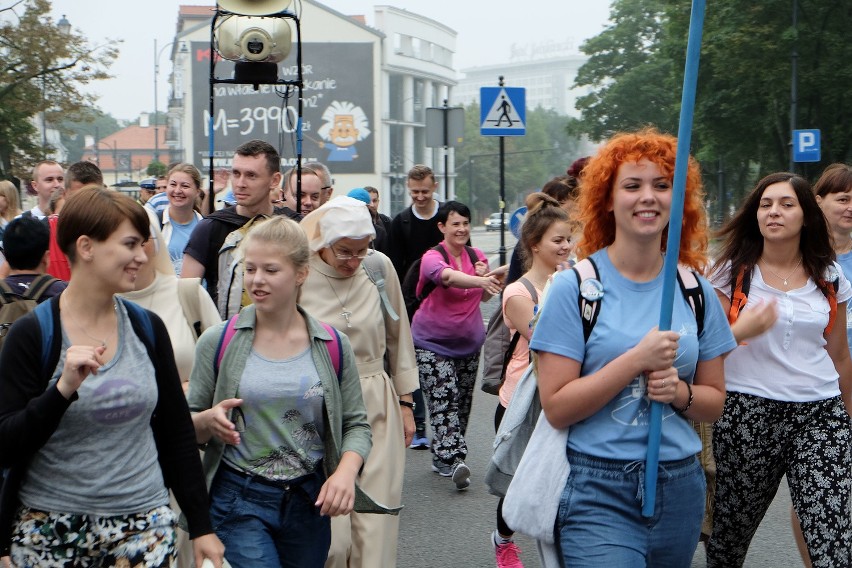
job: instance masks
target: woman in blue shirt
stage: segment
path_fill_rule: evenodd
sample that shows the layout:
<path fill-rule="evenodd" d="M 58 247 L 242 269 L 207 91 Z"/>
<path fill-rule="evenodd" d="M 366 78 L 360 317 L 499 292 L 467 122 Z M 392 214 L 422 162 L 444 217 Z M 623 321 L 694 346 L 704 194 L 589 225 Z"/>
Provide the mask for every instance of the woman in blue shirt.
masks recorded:
<path fill-rule="evenodd" d="M 578 217 L 585 227 L 578 248 L 579 258 L 590 257 L 597 267 L 603 292 L 598 318 L 586 341 L 578 300 L 581 288 L 573 270 L 557 274 L 530 345 L 537 354 L 539 389 L 543 411 L 554 428 L 570 427 L 567 448 L 571 472 L 562 496 L 555 531 L 566 566 L 689 566 L 698 542 L 705 501 L 705 478 L 695 456 L 702 446 L 689 420 L 712 421 L 721 413 L 725 395 L 722 356 L 736 345 L 711 285 L 699 278 L 705 301 L 703 330 L 699 336 L 696 317 L 683 295 L 675 292 L 671 331 L 660 331 L 652 325 L 659 319 L 667 227 L 670 219 L 676 139 L 652 130 L 615 136 L 590 160 L 581 177 Z M 705 265 L 707 237 L 698 164 L 689 161 L 679 262 L 700 272 Z M 643 518 L 641 512 L 650 402 L 664 403 L 656 507 L 652 519 Z"/>

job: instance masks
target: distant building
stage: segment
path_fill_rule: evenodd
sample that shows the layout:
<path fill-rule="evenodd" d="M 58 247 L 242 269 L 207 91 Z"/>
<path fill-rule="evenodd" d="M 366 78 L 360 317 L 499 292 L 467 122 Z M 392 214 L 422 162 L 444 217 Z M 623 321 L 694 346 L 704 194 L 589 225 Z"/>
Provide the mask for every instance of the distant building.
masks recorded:
<path fill-rule="evenodd" d="M 526 88 L 526 109 L 533 109 L 539 107 L 554 110 L 561 115 L 580 117 L 575 107 L 577 99 L 589 93 L 588 87 L 574 88 L 573 84 L 580 67 L 589 59 L 587 55 L 572 53 L 572 45 L 569 40 L 561 43 L 547 42 L 513 47 L 513 57 L 506 63 L 462 69 L 463 77 L 459 81 L 455 93 L 455 103 L 466 105 L 474 102 L 479 103 L 480 88 L 484 86 L 497 86 L 498 77 L 502 75 L 507 86 Z"/>
<path fill-rule="evenodd" d="M 105 183 L 114 185 L 124 181 L 137 181 L 142 177 L 146 177 L 145 172 L 155 157 L 155 127 L 150 125 L 147 114 L 143 114 L 138 125 L 131 125 L 98 140 L 87 137 L 82 160 L 94 162 L 99 166 L 104 176 Z M 167 165 L 174 160 L 166 144 L 166 128 L 161 126 L 156 129 L 158 137 L 159 161 Z"/>
<path fill-rule="evenodd" d="M 457 33 L 441 23 L 407 11 L 388 6 L 375 6 L 375 27 L 366 26 L 364 16 L 348 16 L 314 0 L 300 2 L 303 84 L 302 161 L 322 161 L 330 167 L 338 194 L 367 184 L 380 189 L 383 213 L 394 213 L 408 204 L 408 195 L 404 188 L 405 175 L 414 163 L 427 163 L 443 179 L 443 150 L 425 147 L 425 108 L 441 105 L 445 98 L 456 105 L 453 92 L 457 71 L 452 67 Z M 209 167 L 209 132 L 210 24 L 213 6 L 180 6 L 171 57 L 173 65 L 165 142 L 171 154 L 197 165 L 205 174 Z M 215 86 L 215 104 L 212 123 L 214 146 L 214 167 L 230 167 L 233 150 L 244 141 L 254 138 L 265 139 L 280 150 L 284 168 L 295 165 L 297 100 L 295 89 L 262 85 L 257 92 L 249 85 L 219 84 Z M 337 144 L 333 124 L 342 117 L 353 123 L 358 134 L 355 143 Z M 295 35 L 290 57 L 278 65 L 280 78 L 295 79 L 297 75 Z M 234 64 L 228 61 L 217 61 L 215 71 L 217 78 L 230 78 Z M 452 176 L 448 188 L 441 187 L 441 195 L 454 195 Z M 448 170 L 453 171 L 452 156 Z"/>

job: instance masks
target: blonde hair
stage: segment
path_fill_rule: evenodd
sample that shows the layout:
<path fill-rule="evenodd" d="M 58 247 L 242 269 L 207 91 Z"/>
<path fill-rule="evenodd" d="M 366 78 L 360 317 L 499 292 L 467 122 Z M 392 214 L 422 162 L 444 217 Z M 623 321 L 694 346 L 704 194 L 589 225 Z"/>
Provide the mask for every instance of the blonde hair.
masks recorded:
<path fill-rule="evenodd" d="M 243 256 L 248 246 L 255 242 L 271 244 L 277 247 L 281 253 L 293 266 L 297 270 L 308 265 L 310 254 L 307 236 L 300 226 L 295 221 L 283 216 L 275 216 L 252 225 L 240 246 Z"/>
<path fill-rule="evenodd" d="M 0 195 L 6 198 L 7 204 L 7 208 L 2 217 L 8 221 L 10 221 L 21 213 L 18 203 L 18 193 L 16 188 L 12 182 L 7 180 L 0 180 Z"/>

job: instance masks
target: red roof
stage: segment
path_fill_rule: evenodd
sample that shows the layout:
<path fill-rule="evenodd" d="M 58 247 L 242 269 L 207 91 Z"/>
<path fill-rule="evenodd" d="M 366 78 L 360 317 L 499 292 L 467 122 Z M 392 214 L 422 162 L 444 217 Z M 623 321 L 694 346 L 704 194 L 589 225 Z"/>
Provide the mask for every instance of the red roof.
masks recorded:
<path fill-rule="evenodd" d="M 97 161 L 101 171 L 116 171 L 115 159 L 130 155 L 132 165 L 121 164 L 120 170 L 140 170 L 146 168 L 153 159 L 155 151 L 154 126 L 143 127 L 132 125 L 103 138 L 97 144 L 98 149 L 97 158 L 93 146 L 86 147 L 82 160 Z M 169 153 L 166 144 L 166 124 L 161 124 L 156 127 L 159 140 L 158 148 L 159 152 L 159 161 L 165 164 L 169 163 Z"/>

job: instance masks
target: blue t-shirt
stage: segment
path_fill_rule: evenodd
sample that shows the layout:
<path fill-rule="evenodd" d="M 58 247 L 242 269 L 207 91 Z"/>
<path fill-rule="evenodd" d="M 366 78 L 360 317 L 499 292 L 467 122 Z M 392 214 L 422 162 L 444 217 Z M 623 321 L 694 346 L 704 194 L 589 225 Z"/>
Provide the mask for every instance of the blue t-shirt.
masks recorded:
<path fill-rule="evenodd" d="M 836 260 L 839 265 L 840 265 L 847 280 L 852 281 L 852 251 L 838 256 Z M 848 301 L 846 306 L 847 322 L 846 320 L 847 330 L 847 336 L 850 349 L 852 349 L 852 301 Z"/>
<path fill-rule="evenodd" d="M 171 226 L 171 233 L 168 245 L 168 250 L 176 275 L 180 276 L 182 268 L 182 263 L 185 247 L 193 230 L 200 220 L 195 215 L 190 222 L 185 224 L 180 224 L 171 219 L 169 222 Z"/>
<path fill-rule="evenodd" d="M 559 354 L 582 363 L 580 377 L 592 374 L 637 344 L 659 320 L 663 279 L 662 272 L 653 281 L 638 283 L 627 279 L 617 272 L 604 249 L 591 256 L 598 268 L 604 289 L 599 315 L 588 342 L 584 341 L 583 327 L 578 304 L 578 283 L 574 272 L 566 270 L 555 277 L 546 301 L 546 306 L 536 326 L 530 344 L 531 349 Z M 651 402 L 647 397 L 644 376 L 639 375 L 597 413 L 571 426 L 568 437 L 568 447 L 573 450 L 598 457 L 623 460 L 645 460 Z M 692 382 L 698 361 L 710 360 L 734 349 L 736 345 L 728 323 L 712 286 L 704 278 L 699 278 L 705 301 L 704 331 L 698 338 L 695 315 L 678 287 L 675 291 L 671 328 L 680 334 L 679 346 L 675 364 L 681 379 Z M 682 459 L 700 451 L 701 443 L 690 423 L 668 405 L 664 407 L 660 459 L 665 461 Z"/>

